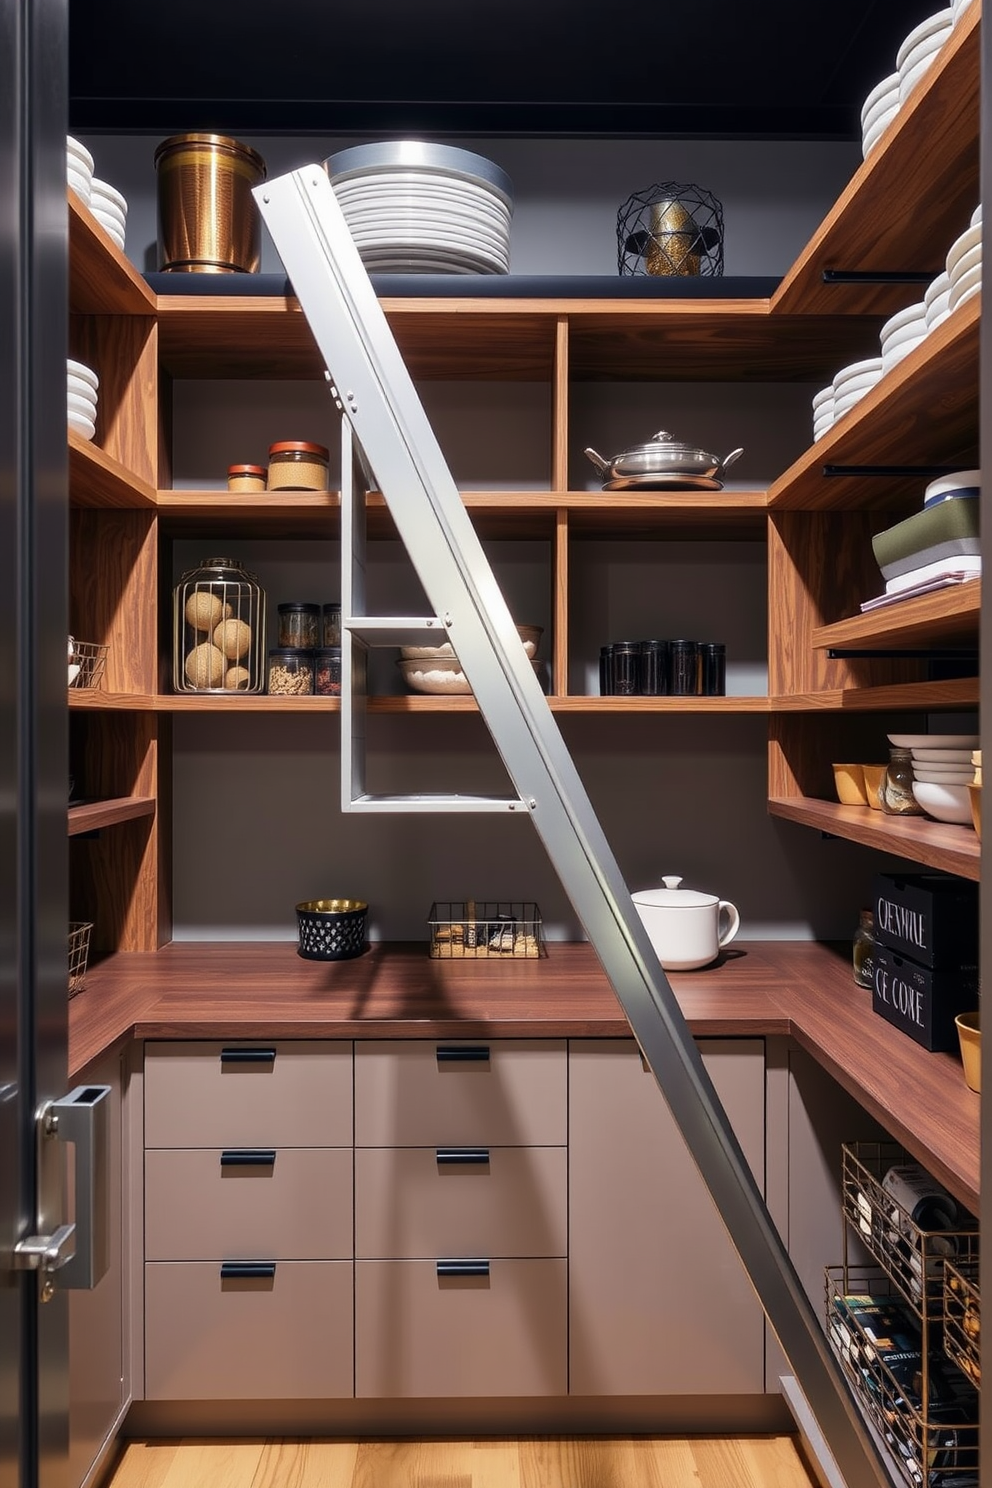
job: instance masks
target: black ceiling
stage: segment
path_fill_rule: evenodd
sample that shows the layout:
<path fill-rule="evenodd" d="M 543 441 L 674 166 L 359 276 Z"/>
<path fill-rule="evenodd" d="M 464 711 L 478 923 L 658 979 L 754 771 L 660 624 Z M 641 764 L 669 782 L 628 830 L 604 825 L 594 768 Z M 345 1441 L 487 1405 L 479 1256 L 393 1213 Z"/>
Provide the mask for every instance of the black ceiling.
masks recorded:
<path fill-rule="evenodd" d="M 937 8 L 937 0 L 750 0 L 510 0 L 242 0 L 237 7 L 185 0 L 151 8 L 134 0 L 70 0 L 70 131 L 77 133 L 209 130 L 246 134 L 517 135 L 831 139 L 858 138 L 860 106 L 872 86 L 894 70 L 897 47 L 910 30 Z"/>

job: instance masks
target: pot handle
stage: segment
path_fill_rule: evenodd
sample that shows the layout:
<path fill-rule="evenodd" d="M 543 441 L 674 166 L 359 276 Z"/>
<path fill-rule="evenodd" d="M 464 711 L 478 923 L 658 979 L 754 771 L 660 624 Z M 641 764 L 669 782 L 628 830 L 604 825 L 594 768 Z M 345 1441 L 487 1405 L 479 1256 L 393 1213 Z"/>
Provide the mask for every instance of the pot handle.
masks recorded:
<path fill-rule="evenodd" d="M 740 928 L 740 915 L 736 906 L 729 902 L 720 900 L 718 904 L 718 946 L 722 948 L 735 938 Z M 725 927 L 720 931 L 719 926 L 725 920 Z"/>
<path fill-rule="evenodd" d="M 585 448 L 584 453 L 602 475 L 608 475 L 610 471 L 610 466 L 609 462 L 605 460 L 593 448 Z"/>
<path fill-rule="evenodd" d="M 721 466 L 721 473 L 726 471 L 744 452 L 743 446 L 730 452 L 723 460 Z"/>

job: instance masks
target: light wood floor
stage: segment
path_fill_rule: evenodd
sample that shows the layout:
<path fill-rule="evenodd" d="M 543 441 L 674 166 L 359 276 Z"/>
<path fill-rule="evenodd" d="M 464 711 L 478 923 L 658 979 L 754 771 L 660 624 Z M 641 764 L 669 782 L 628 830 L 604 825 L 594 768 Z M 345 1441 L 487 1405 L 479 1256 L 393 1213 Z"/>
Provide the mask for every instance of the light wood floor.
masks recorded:
<path fill-rule="evenodd" d="M 732 1438 L 527 1438 L 508 1440 L 398 1440 L 328 1441 L 316 1440 L 146 1441 L 129 1443 L 106 1488 L 811 1488 L 812 1481 L 792 1437 L 770 1435 Z"/>

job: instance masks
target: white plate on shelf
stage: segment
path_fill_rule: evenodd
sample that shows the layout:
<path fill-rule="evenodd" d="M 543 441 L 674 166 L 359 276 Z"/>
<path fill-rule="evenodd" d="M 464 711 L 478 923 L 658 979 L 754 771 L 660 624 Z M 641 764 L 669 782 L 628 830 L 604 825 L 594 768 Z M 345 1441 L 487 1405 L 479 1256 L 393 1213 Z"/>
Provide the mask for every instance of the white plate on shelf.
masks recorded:
<path fill-rule="evenodd" d="M 93 369 L 78 361 L 67 357 L 67 373 L 75 376 L 90 384 L 96 390 L 99 385 L 99 376 Z"/>
<path fill-rule="evenodd" d="M 965 749 L 969 750 L 978 749 L 981 744 L 980 735 L 950 734 L 898 734 L 887 736 L 890 744 L 896 748 L 914 749 L 918 748 L 931 749 L 940 748 Z"/>
<path fill-rule="evenodd" d="M 949 295 L 949 310 L 952 312 L 968 298 L 981 289 L 982 267 L 980 262 L 953 283 Z"/>
<path fill-rule="evenodd" d="M 972 757 L 973 751 L 969 749 L 917 747 L 912 747 L 913 762 L 918 761 L 925 764 L 938 765 L 945 763 L 952 766 L 973 765 Z"/>
<path fill-rule="evenodd" d="M 947 32 L 953 23 L 953 7 L 949 6 L 933 13 L 915 26 L 904 38 L 896 52 L 896 66 L 898 70 L 909 54 L 931 37 Z"/>
<path fill-rule="evenodd" d="M 899 111 L 897 104 L 894 108 L 882 115 L 864 134 L 862 144 L 862 155 L 865 160 L 881 141 Z"/>
<path fill-rule="evenodd" d="M 968 228 L 954 240 L 946 256 L 945 267 L 948 274 L 952 275 L 956 264 L 961 257 L 970 250 L 981 245 L 982 239 L 982 225 L 980 222 Z"/>
<path fill-rule="evenodd" d="M 898 96 L 899 78 L 898 71 L 894 71 L 881 79 L 871 90 L 866 97 L 862 105 L 860 116 L 863 128 L 867 128 L 871 114 L 875 113 Z"/>
<path fill-rule="evenodd" d="M 67 393 L 67 410 L 78 415 L 88 421 L 94 421 L 96 416 L 96 404 L 95 400 L 73 392 L 70 389 Z"/>
<path fill-rule="evenodd" d="M 67 415 L 68 426 L 88 440 L 93 440 L 95 433 L 95 422 L 77 413 L 68 410 Z"/>
<path fill-rule="evenodd" d="M 95 410 L 98 395 L 92 384 L 70 373 L 67 377 L 67 391 L 89 401 Z"/>

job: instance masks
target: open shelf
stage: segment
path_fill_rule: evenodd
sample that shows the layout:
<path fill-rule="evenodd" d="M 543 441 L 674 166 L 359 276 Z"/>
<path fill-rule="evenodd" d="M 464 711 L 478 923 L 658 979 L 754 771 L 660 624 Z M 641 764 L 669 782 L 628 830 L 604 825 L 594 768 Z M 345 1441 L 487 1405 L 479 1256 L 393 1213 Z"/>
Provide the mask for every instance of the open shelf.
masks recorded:
<path fill-rule="evenodd" d="M 66 193 L 69 224 L 69 302 L 72 313 L 135 315 L 155 316 L 156 298 L 128 259 L 99 224 L 71 187 Z"/>
<path fill-rule="evenodd" d="M 956 641 L 969 641 L 977 646 L 981 601 L 981 581 L 973 580 L 962 584 L 915 597 L 829 625 L 813 628 L 812 644 L 816 649 L 886 647 L 895 649 L 937 646 Z"/>
<path fill-rule="evenodd" d="M 861 806 L 848 806 L 806 797 L 769 799 L 769 814 L 814 828 L 827 835 L 842 838 L 909 859 L 913 862 L 973 880 L 980 878 L 980 845 L 976 834 L 970 826 L 941 823 L 920 817 L 896 817 Z"/>
<path fill-rule="evenodd" d="M 68 806 L 68 836 L 75 836 L 143 817 L 154 816 L 157 803 L 153 797 L 133 797 L 90 801 Z"/>
<path fill-rule="evenodd" d="M 125 509 L 152 508 L 156 505 L 156 495 L 153 487 L 95 444 L 69 429 L 68 437 L 71 504 L 80 507 L 111 507 Z"/>

